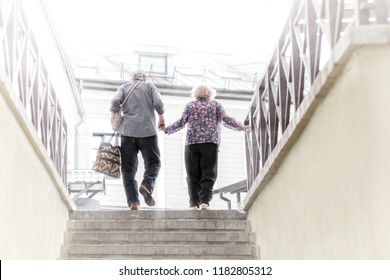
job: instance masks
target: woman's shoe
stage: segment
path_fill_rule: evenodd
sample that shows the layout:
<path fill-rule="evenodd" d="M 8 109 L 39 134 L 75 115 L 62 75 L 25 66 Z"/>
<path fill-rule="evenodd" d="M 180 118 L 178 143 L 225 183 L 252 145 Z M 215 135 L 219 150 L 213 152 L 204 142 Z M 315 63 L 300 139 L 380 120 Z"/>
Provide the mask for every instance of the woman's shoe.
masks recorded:
<path fill-rule="evenodd" d="M 209 205 L 205 203 L 202 203 L 201 206 L 201 210 L 208 210 L 209 209 Z"/>

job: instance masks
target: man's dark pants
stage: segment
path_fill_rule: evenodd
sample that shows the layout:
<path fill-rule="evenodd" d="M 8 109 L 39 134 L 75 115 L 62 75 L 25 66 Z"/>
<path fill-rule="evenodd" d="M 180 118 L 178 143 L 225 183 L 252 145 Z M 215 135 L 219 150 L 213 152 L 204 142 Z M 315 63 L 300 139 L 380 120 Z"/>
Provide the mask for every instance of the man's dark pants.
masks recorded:
<path fill-rule="evenodd" d="M 156 135 L 150 137 L 140 138 L 124 136 L 121 137 L 122 173 L 123 183 L 127 200 L 129 206 L 133 203 L 140 204 L 139 200 L 138 187 L 137 182 L 135 178 L 138 166 L 138 152 L 141 152 L 144 162 L 145 169 L 142 184 L 146 186 L 152 194 L 155 186 L 155 181 L 159 173 L 161 167 L 160 152 L 158 145 L 158 139 Z"/>

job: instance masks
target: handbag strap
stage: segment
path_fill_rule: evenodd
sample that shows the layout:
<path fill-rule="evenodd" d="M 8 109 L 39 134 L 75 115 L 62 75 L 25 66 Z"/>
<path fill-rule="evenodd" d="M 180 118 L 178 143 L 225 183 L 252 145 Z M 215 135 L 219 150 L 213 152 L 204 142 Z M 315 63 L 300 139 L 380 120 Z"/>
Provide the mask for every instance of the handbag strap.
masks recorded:
<path fill-rule="evenodd" d="M 121 108 L 122 108 L 122 107 L 125 103 L 129 97 L 132 93 L 135 88 L 137 87 L 140 82 L 137 82 L 136 84 L 132 86 L 132 87 L 129 91 L 126 97 L 123 102 L 118 106 Z"/>
<path fill-rule="evenodd" d="M 114 132 L 109 139 L 107 143 L 111 144 L 112 140 L 114 137 L 115 135 L 115 145 L 118 146 L 119 146 L 119 136 L 117 132 L 115 130 Z"/>

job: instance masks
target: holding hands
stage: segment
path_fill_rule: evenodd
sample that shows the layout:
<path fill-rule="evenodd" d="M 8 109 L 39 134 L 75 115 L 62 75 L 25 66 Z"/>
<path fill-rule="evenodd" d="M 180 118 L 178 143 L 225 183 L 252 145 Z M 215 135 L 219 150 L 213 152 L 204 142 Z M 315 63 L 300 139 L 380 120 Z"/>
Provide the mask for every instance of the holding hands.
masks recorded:
<path fill-rule="evenodd" d="M 159 130 L 165 132 L 166 128 L 165 124 L 161 124 L 158 128 Z"/>
<path fill-rule="evenodd" d="M 251 128 L 250 125 L 245 125 L 244 128 L 244 132 L 247 133 L 251 132 Z"/>
<path fill-rule="evenodd" d="M 165 127 L 166 129 L 165 124 L 165 120 L 163 115 L 159 115 L 158 129 L 165 132 Z"/>

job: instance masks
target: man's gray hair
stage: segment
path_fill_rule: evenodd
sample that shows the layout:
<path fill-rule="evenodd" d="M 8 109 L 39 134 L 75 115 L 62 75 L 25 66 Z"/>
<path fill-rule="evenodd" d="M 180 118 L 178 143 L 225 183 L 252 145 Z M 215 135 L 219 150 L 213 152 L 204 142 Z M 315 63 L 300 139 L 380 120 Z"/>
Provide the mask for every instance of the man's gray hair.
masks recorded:
<path fill-rule="evenodd" d="M 143 80 L 143 78 L 146 74 L 146 72 L 145 71 L 141 69 L 136 69 L 138 70 L 133 71 L 130 76 L 131 76 L 132 79 L 137 80 Z"/>

